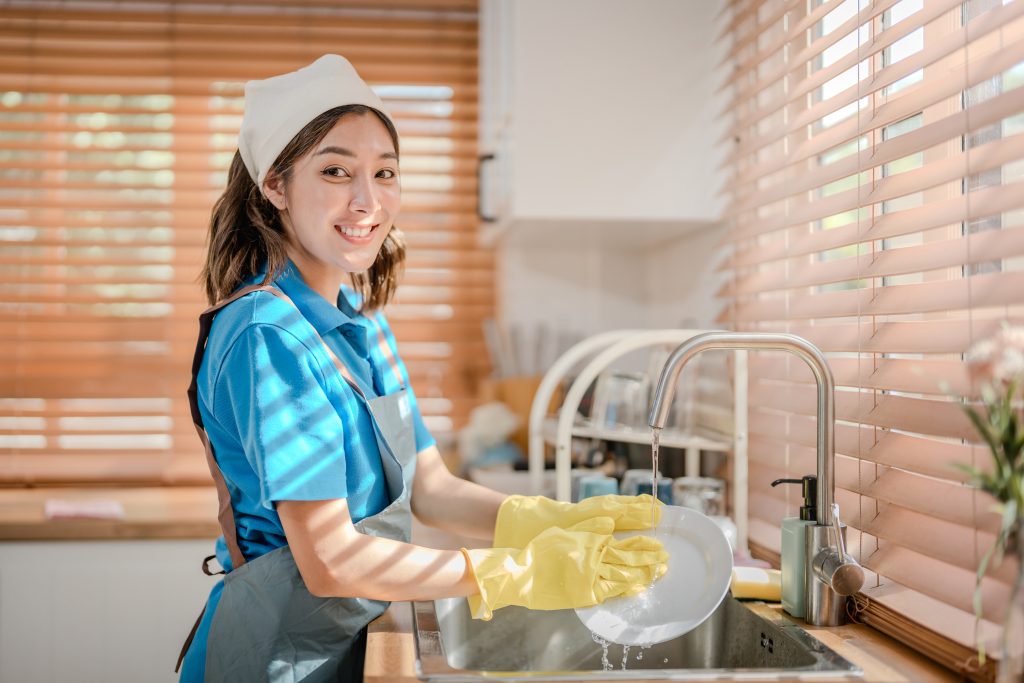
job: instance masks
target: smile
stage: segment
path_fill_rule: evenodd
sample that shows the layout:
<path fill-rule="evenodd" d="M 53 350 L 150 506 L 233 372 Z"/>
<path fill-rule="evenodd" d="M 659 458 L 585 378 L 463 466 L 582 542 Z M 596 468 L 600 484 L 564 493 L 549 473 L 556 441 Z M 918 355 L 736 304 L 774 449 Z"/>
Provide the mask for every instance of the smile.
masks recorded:
<path fill-rule="evenodd" d="M 364 243 L 370 241 L 371 235 L 380 224 L 376 224 L 372 226 L 347 226 L 335 225 L 334 228 L 339 233 L 347 240 L 354 243 Z"/>

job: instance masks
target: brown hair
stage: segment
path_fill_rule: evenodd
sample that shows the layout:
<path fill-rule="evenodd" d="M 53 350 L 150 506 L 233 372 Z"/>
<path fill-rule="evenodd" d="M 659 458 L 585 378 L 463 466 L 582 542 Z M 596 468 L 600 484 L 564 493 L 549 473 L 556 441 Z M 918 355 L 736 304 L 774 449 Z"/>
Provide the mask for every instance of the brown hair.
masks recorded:
<path fill-rule="evenodd" d="M 210 225 L 208 251 L 200 276 L 208 301 L 212 304 L 227 297 L 266 265 L 267 273 L 262 284 L 270 284 L 283 270 L 287 262 L 286 235 L 279 211 L 260 191 L 248 172 L 237 150 L 229 167 L 227 187 L 213 207 Z M 394 295 L 405 258 L 405 240 L 401 231 L 393 225 L 376 259 L 367 272 L 350 274 L 353 289 L 363 297 L 362 310 L 375 310 L 386 304 Z M 267 174 L 278 174 L 287 184 L 295 162 L 323 140 L 341 117 L 348 114 L 364 115 L 372 112 L 383 121 L 394 144 L 396 155 L 399 151 L 398 133 L 390 119 L 380 111 L 363 105 L 344 105 L 325 112 L 310 122 L 291 140 L 278 157 Z"/>

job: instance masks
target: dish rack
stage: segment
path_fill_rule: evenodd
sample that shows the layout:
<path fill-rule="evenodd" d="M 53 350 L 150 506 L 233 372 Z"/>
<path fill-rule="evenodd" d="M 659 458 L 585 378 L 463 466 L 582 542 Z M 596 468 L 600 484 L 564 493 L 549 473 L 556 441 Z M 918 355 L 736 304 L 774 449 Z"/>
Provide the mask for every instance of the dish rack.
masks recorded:
<path fill-rule="evenodd" d="M 579 423 L 575 417 L 585 392 L 603 371 L 626 354 L 644 348 L 671 344 L 677 346 L 692 337 L 711 330 L 695 329 L 672 329 L 650 330 L 623 329 L 601 333 L 578 342 L 555 361 L 544 376 L 533 399 L 529 416 L 528 465 L 531 489 L 536 494 L 542 493 L 544 481 L 545 443 L 555 446 L 556 500 L 570 501 L 571 489 L 571 442 L 573 437 L 632 443 L 651 443 L 650 431 L 621 427 L 597 427 Z M 747 549 L 748 470 L 747 455 L 747 351 L 737 349 L 734 353 L 733 434 L 731 440 L 706 438 L 677 429 L 663 429 L 660 441 L 661 446 L 679 448 L 685 451 L 685 476 L 699 476 L 701 451 L 733 453 L 732 501 L 734 522 L 737 528 L 737 549 Z M 556 414 L 548 416 L 547 410 L 558 388 L 573 369 L 589 357 L 570 386 Z"/>

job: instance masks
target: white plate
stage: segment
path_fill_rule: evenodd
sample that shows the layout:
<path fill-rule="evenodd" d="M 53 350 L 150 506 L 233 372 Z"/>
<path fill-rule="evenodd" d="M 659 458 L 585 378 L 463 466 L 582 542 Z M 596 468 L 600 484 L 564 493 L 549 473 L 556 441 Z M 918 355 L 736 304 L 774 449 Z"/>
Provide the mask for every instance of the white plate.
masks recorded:
<path fill-rule="evenodd" d="M 667 573 L 650 588 L 636 596 L 612 598 L 599 605 L 575 610 L 583 624 L 595 634 L 609 641 L 626 645 L 654 644 L 673 639 L 695 628 L 714 612 L 728 591 L 732 573 L 732 552 L 726 537 L 718 525 L 708 517 L 692 509 L 675 506 L 664 506 L 660 523 L 654 535 L 662 542 L 669 556 Z M 617 539 L 638 535 L 652 535 L 652 529 L 614 533 Z"/>

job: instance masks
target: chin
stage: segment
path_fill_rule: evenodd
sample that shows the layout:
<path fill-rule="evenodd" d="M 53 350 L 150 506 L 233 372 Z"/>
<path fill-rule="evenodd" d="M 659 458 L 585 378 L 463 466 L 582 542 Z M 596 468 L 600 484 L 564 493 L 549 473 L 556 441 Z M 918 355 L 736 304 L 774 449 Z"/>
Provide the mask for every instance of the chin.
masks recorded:
<path fill-rule="evenodd" d="M 346 272 L 352 274 L 364 273 L 371 267 L 376 260 L 376 253 L 373 258 L 360 259 L 347 261 L 342 265 L 342 269 Z"/>

